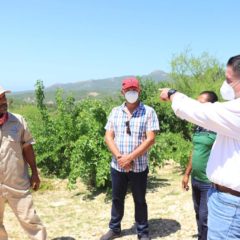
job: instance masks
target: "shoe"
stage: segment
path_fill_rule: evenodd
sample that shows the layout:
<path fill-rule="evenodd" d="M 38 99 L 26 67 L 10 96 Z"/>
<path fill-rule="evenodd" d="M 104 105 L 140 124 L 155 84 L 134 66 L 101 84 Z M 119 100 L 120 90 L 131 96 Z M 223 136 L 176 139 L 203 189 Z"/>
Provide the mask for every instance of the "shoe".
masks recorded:
<path fill-rule="evenodd" d="M 100 240 L 110 240 L 120 237 L 121 233 L 119 232 L 114 232 L 114 231 L 110 229 L 109 231 L 100 238 Z"/>
<path fill-rule="evenodd" d="M 149 236 L 147 235 L 141 235 L 143 236 L 138 235 L 138 240 L 151 240 Z"/>

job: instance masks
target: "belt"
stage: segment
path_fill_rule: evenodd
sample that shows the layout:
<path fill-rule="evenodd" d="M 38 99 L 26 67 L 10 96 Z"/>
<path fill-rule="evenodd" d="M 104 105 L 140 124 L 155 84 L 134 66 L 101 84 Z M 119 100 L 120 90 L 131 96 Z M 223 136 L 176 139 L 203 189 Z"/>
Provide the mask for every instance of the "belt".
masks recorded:
<path fill-rule="evenodd" d="M 218 184 L 214 184 L 214 183 L 212 184 L 214 188 L 215 188 L 219 191 L 221 192 L 228 193 L 235 196 L 240 197 L 240 192 L 224 186 Z"/>

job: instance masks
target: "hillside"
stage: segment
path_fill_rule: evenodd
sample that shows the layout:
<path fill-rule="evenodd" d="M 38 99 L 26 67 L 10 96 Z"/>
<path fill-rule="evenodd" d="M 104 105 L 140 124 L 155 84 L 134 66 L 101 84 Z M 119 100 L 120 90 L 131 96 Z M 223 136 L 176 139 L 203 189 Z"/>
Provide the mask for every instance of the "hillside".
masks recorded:
<path fill-rule="evenodd" d="M 121 83 L 124 78 L 131 76 L 132 75 L 126 75 L 124 76 L 107 78 L 103 79 L 94 79 L 85 81 L 71 82 L 73 83 L 58 84 L 58 83 L 51 86 L 45 88 L 46 100 L 50 102 L 54 101 L 56 89 L 62 88 L 67 95 L 72 94 L 77 100 L 88 96 L 92 97 L 96 97 L 100 98 L 104 96 L 114 96 L 119 94 L 121 87 Z M 162 71 L 157 70 L 149 74 L 141 76 L 144 79 L 151 79 L 156 82 L 163 81 L 168 79 L 168 74 Z M 24 91 L 22 92 L 13 93 L 10 97 L 23 100 L 27 102 L 34 102 L 34 91 Z"/>

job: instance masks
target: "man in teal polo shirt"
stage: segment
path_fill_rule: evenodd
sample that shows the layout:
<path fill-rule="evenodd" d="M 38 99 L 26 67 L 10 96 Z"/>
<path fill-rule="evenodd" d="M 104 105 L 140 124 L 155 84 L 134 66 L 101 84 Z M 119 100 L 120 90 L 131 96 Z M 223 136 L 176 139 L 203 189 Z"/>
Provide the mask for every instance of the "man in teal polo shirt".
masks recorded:
<path fill-rule="evenodd" d="M 184 189 L 188 190 L 189 188 L 188 183 L 189 179 L 189 175 L 191 174 L 192 194 L 198 230 L 198 240 L 207 240 L 207 229 L 208 231 L 207 222 L 208 211 L 207 206 L 207 193 L 211 186 L 211 182 L 209 180 L 206 175 L 206 168 L 209 156 L 214 142 L 216 137 L 216 133 L 196 125 L 192 140 L 193 144 L 193 151 L 191 156 L 182 181 L 182 185 Z M 198 96 L 198 101 L 203 103 L 208 102 L 214 102 L 218 101 L 217 95 L 211 91 L 204 91 Z"/>

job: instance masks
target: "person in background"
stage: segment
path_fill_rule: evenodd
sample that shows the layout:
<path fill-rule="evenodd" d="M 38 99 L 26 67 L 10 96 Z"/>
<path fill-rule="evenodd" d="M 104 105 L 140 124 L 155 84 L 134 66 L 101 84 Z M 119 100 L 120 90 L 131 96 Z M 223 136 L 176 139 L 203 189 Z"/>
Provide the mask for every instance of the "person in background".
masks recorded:
<path fill-rule="evenodd" d="M 124 201 L 127 191 L 128 183 L 130 183 L 135 207 L 135 217 L 138 239 L 143 240 L 149 240 L 148 218 L 147 205 L 145 197 L 147 185 L 148 167 L 148 161 L 147 152 L 154 143 L 155 137 L 155 132 L 159 130 L 159 123 L 155 111 L 150 107 L 145 105 L 139 101 L 140 89 L 139 81 L 134 77 L 123 79 L 122 86 L 122 93 L 126 100 L 122 105 L 114 108 L 109 116 L 108 121 L 105 127 L 106 131 L 105 137 L 106 143 L 112 154 L 111 170 L 112 186 L 112 202 L 111 219 L 109 225 L 110 230 L 99 239 L 102 240 L 110 240 L 121 236 L 121 223 L 124 213 Z"/>
<path fill-rule="evenodd" d="M 207 218 L 208 214 L 207 203 L 207 195 L 208 191 L 211 187 L 211 183 L 206 175 L 206 168 L 211 149 L 216 137 L 216 133 L 202 127 L 196 125 L 193 135 L 192 139 L 193 147 L 193 151 L 190 157 L 184 176 L 182 180 L 182 186 L 185 190 L 189 190 L 189 177 L 191 173 L 192 196 L 196 218 L 197 225 L 198 229 L 198 240 L 207 240 Z M 199 102 L 204 103 L 209 102 L 213 103 L 219 100 L 215 92 L 211 91 L 204 91 L 200 93 L 197 99 Z"/>
<path fill-rule="evenodd" d="M 22 227 L 31 240 L 46 240 L 47 236 L 45 228 L 41 222 L 33 206 L 33 202 L 30 190 L 30 186 L 33 190 L 37 191 L 40 185 L 40 181 L 36 165 L 34 153 L 32 145 L 34 141 L 27 127 L 27 124 L 22 116 L 8 112 L 8 108 L 7 99 L 5 94 L 11 92 L 3 89 L 0 85 L 0 163 L 0 240 L 7 240 L 8 236 L 3 224 L 4 207 L 6 202 L 7 202 L 19 221 Z M 28 171 L 28 165 L 31 169 L 32 174 L 30 177 Z"/>
<path fill-rule="evenodd" d="M 208 162 L 206 171 L 208 179 L 213 183 L 211 188 L 208 193 L 208 240 L 230 240 L 240 239 L 240 54 L 230 58 L 227 63 L 225 75 L 226 79 L 223 83 L 220 90 L 222 97 L 228 102 L 201 103 L 173 89 L 165 88 L 161 89 L 160 99 L 166 101 L 172 101 L 172 107 L 176 115 L 181 118 L 200 126 L 208 129 L 217 133 L 216 139 L 213 145 Z"/>

